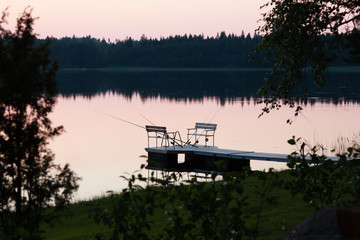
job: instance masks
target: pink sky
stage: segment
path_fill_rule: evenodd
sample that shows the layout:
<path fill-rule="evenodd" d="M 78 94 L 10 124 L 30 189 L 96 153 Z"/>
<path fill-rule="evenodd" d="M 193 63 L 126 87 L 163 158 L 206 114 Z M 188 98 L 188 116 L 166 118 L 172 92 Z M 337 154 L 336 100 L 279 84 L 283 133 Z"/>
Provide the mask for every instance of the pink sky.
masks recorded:
<path fill-rule="evenodd" d="M 265 0 L 153 0 L 57 0 L 1 0 L 0 9 L 10 6 L 10 22 L 14 22 L 19 13 L 27 6 L 34 8 L 33 15 L 41 18 L 35 23 L 35 30 L 41 37 L 52 36 L 56 37 L 73 36 L 80 37 L 90 35 L 95 38 L 118 39 L 122 40 L 130 36 L 138 40 L 143 33 L 148 37 L 166 37 L 170 35 L 197 34 L 203 34 L 207 36 L 214 36 L 219 32 L 234 33 L 240 35 L 242 30 L 246 33 L 253 33 L 258 26 L 257 20 L 261 18 L 260 6 L 268 1 Z"/>

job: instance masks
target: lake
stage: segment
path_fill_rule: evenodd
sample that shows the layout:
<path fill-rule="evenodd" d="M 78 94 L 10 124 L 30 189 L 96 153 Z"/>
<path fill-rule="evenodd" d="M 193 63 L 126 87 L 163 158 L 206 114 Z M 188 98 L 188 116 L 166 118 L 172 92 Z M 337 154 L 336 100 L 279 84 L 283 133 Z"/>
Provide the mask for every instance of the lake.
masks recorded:
<path fill-rule="evenodd" d="M 356 139 L 360 132 L 360 73 L 332 73 L 328 85 L 319 90 L 312 86 L 307 87 L 308 93 L 307 101 L 303 102 L 303 111 L 297 118 L 293 118 L 293 109 L 285 108 L 260 117 L 262 105 L 258 104 L 254 97 L 262 82 L 262 72 L 251 71 L 161 72 L 144 71 L 140 72 L 111 72 L 87 71 L 85 72 L 59 72 L 58 79 L 60 92 L 56 106 L 50 117 L 56 125 L 64 125 L 66 132 L 50 143 L 50 147 L 56 155 L 55 161 L 61 164 L 70 163 L 71 168 L 82 178 L 76 199 L 86 199 L 103 194 L 108 190 L 119 191 L 127 185 L 119 176 L 137 171 L 147 160 L 140 155 L 146 155 L 147 135 L 144 129 L 117 119 L 118 118 L 143 126 L 152 124 L 166 126 L 169 131 L 178 130 L 185 139 L 188 128 L 194 127 L 195 122 L 209 122 L 218 124 L 215 136 L 215 145 L 222 148 L 274 153 L 290 153 L 295 149 L 286 142 L 293 136 L 301 137 L 313 144 L 321 143 L 329 150 L 336 145 L 339 138 Z M 262 170 L 272 167 L 279 170 L 287 168 L 285 163 L 251 161 L 251 169 Z M 285 121 L 290 118 L 294 121 L 290 126 Z"/>

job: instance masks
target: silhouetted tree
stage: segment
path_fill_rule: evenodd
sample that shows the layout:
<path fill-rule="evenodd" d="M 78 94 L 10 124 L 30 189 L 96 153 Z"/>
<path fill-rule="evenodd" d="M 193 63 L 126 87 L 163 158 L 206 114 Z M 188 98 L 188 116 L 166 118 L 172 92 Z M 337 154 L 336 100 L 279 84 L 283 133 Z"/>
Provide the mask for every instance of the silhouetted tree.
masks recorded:
<path fill-rule="evenodd" d="M 62 126 L 53 127 L 48 115 L 52 110 L 55 103 L 57 92 L 55 77 L 58 64 L 50 61 L 49 41 L 35 45 L 36 36 L 33 32 L 34 17 L 32 18 L 30 9 L 26 9 L 17 20 L 16 30 L 12 32 L 4 28 L 8 14 L 7 10 L 3 11 L 0 23 L 0 239 L 34 239 L 39 236 L 39 223 L 43 220 L 48 220 L 51 215 L 70 201 L 73 193 L 78 187 L 78 178 L 68 165 L 61 167 L 53 162 L 54 154 L 47 148 L 48 140 L 60 134 L 63 130 Z M 51 207 L 45 213 L 44 208 Z"/>
<path fill-rule="evenodd" d="M 288 104 L 294 108 L 294 94 L 300 97 L 304 93 L 304 89 L 300 89 L 301 83 L 305 78 L 305 73 L 310 72 L 312 80 L 320 86 L 326 81 L 323 74 L 332 58 L 333 51 L 328 50 L 340 46 L 341 41 L 349 39 L 344 46 L 354 48 L 350 53 L 354 54 L 353 59 L 358 53 L 360 39 L 358 32 L 360 28 L 360 0 L 344 0 L 340 1 L 326 0 L 273 0 L 262 7 L 271 7 L 271 10 L 263 15 L 263 21 L 266 23 L 257 31 L 264 36 L 256 51 L 265 51 L 266 53 L 264 60 L 266 64 L 270 58 L 273 62 L 273 67 L 271 72 L 267 75 L 266 82 L 260 93 L 272 97 L 266 103 L 265 112 L 281 107 L 282 104 Z M 298 106 L 295 112 L 296 116 L 301 108 Z"/>
<path fill-rule="evenodd" d="M 74 67 L 79 68 L 122 67 L 252 67 L 254 64 L 249 62 L 249 54 L 258 42 L 258 39 L 254 39 L 248 34 L 245 39 L 245 35 L 240 37 L 233 34 L 226 35 L 225 32 L 221 32 L 217 38 L 210 37 L 204 38 L 204 35 L 185 35 L 183 36 L 177 35 L 159 39 L 152 39 L 142 35 L 139 41 L 129 38 L 113 43 L 93 38 L 89 36 L 81 38 L 71 37 L 73 38 L 66 37 L 59 39 L 52 39 L 50 47 L 52 54 L 52 58 L 58 60 L 61 67 L 68 68 Z"/>

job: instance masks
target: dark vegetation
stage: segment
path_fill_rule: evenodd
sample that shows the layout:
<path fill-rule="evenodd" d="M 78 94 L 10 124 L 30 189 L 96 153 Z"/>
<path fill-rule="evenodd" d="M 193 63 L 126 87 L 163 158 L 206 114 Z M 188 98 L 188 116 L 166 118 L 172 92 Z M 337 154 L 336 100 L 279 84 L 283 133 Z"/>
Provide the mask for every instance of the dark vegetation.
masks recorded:
<path fill-rule="evenodd" d="M 292 107 L 296 106 L 295 115 L 301 110 L 301 106 L 296 103 L 297 99 L 302 98 L 303 94 L 301 87 L 306 77 L 310 72 L 312 81 L 320 88 L 328 81 L 324 73 L 334 58 L 343 57 L 354 64 L 359 64 L 360 42 L 360 1 L 356 0 L 333 1 L 329 0 L 297 1 L 293 0 L 274 0 L 265 4 L 262 8 L 269 8 L 269 11 L 263 14 L 264 25 L 258 29 L 258 34 L 264 37 L 254 51 L 259 53 L 258 59 L 265 64 L 272 63 L 272 68 L 265 78 L 265 83 L 260 90 L 260 95 L 271 96 L 264 101 L 266 105 L 263 109 L 263 113 L 268 113 L 273 109 L 277 109 L 284 105 Z M 296 97 L 293 96 L 294 91 L 298 91 Z M 329 49 L 338 49 L 333 52 Z M 339 54 L 339 51 L 345 53 Z"/>
<path fill-rule="evenodd" d="M 218 37 L 206 37 L 199 35 L 170 36 L 170 37 L 158 39 L 149 39 L 144 36 L 139 40 L 134 40 L 130 38 L 113 43 L 93 38 L 90 36 L 82 38 L 68 37 L 57 39 L 51 39 L 52 42 L 50 47 L 53 54 L 53 58 L 59 60 L 60 66 L 65 68 L 76 67 L 80 68 L 119 67 L 119 66 L 126 67 L 194 67 L 245 67 L 252 66 L 247 59 L 250 52 L 260 41 L 259 36 L 251 37 L 250 34 L 238 36 L 232 34 L 226 35 L 223 31 Z"/>
<path fill-rule="evenodd" d="M 174 36 L 158 39 L 149 39 L 144 36 L 139 40 L 134 40 L 130 38 L 120 41 L 114 43 L 103 40 L 93 38 L 89 36 L 81 38 L 71 37 L 65 37 L 60 39 L 52 38 L 50 48 L 52 52 L 52 60 L 58 60 L 61 68 L 92 68 L 115 67 L 145 67 L 168 68 L 237 68 L 260 67 L 273 67 L 271 60 L 264 65 L 257 65 L 250 58 L 250 54 L 257 45 L 261 42 L 262 38 L 258 35 L 250 36 L 250 34 L 245 35 L 244 33 L 239 36 L 232 34 L 228 34 L 221 32 L 217 37 L 207 37 L 200 35 L 194 35 Z M 339 53 L 335 49 L 332 64 L 339 66 L 353 65 L 344 60 L 349 54 L 342 49 L 340 58 L 336 55 Z M 263 58 L 266 54 L 259 53 L 258 57 Z M 327 39 L 332 37 L 323 35 Z"/>
<path fill-rule="evenodd" d="M 36 37 L 32 30 L 34 20 L 31 16 L 31 10 L 26 9 L 17 20 L 16 28 L 14 32 L 4 29 L 2 25 L 6 22 L 7 12 L 3 12 L 0 22 L 0 185 L 0 239 L 40 239 L 41 233 L 39 227 L 40 222 L 45 220 L 49 222 L 55 218 L 58 211 L 71 201 L 72 194 L 78 187 L 76 174 L 70 169 L 68 163 L 63 167 L 54 163 L 54 155 L 47 146 L 50 139 L 59 135 L 63 130 L 62 126 L 53 127 L 48 115 L 52 111 L 56 101 L 57 92 L 55 76 L 58 65 L 49 60 L 50 52 L 48 48 L 49 41 L 35 46 Z M 51 206 L 51 210 L 44 211 Z"/>
<path fill-rule="evenodd" d="M 243 172 L 227 173 L 221 176 L 214 172 L 207 175 L 207 181 L 201 178 L 194 178 L 187 180 L 187 174 L 162 172 L 160 179 L 154 176 L 158 174 L 151 173 L 148 178 L 139 174 L 126 177 L 129 186 L 120 193 L 109 193 L 110 197 L 74 204 L 69 208 L 75 213 L 71 219 L 61 218 L 59 223 L 54 229 L 44 222 L 42 226 L 46 233 L 53 239 L 187 239 L 278 239 L 291 229 L 303 219 L 315 210 L 344 206 L 350 206 L 360 203 L 360 165 L 358 161 L 349 161 L 352 157 L 359 157 L 359 151 L 352 147 L 348 148 L 347 152 L 339 155 L 339 162 L 334 162 L 319 153 L 321 146 L 311 146 L 299 139 L 293 138 L 287 141 L 298 148 L 289 158 L 289 170 L 278 172 L 271 170 L 267 172 L 252 172 L 245 168 Z M 98 224 L 94 224 L 94 218 Z"/>
<path fill-rule="evenodd" d="M 100 239 L 248 239 L 270 239 L 278 234 L 280 229 L 287 230 L 288 224 L 294 218 L 290 214 L 301 215 L 295 211 L 315 210 L 343 206 L 352 206 L 360 203 L 360 169 L 359 160 L 349 160 L 359 157 L 359 149 L 350 146 L 346 153 L 338 154 L 339 159 L 336 163 L 320 153 L 321 146 L 310 146 L 299 138 L 292 137 L 288 142 L 299 149 L 289 156 L 289 171 L 275 172 L 271 169 L 267 172 L 251 172 L 245 168 L 242 172 L 225 173 L 218 179 L 219 175 L 214 172 L 208 175 L 210 182 L 199 181 L 195 178 L 183 182 L 179 182 L 181 175 L 175 173 L 171 174 L 164 173 L 163 178 L 157 179 L 153 173 L 149 178 L 145 178 L 140 174 L 131 176 L 128 180 L 128 188 L 123 190 L 121 194 L 116 194 L 112 196 L 113 201 L 111 206 L 95 209 L 95 219 L 111 229 L 111 233 L 96 235 Z M 307 207 L 296 210 L 289 205 L 299 206 L 298 198 L 289 199 L 290 194 L 302 198 Z M 286 209 L 292 212 L 285 215 L 289 218 L 283 219 L 282 213 Z M 278 223 L 269 223 L 269 219 Z M 150 186 L 142 187 L 149 182 Z M 284 203 L 285 198 L 291 201 Z"/>
<path fill-rule="evenodd" d="M 122 195 L 114 193 L 108 197 L 104 197 L 88 201 L 84 201 L 73 204 L 67 208 L 73 217 L 60 217 L 53 227 L 46 223 L 42 224 L 43 229 L 48 239 L 57 240 L 65 240 L 96 239 L 96 237 L 106 239 L 110 238 L 113 234 L 114 226 L 110 228 L 102 223 L 96 224 L 93 217 L 98 210 L 98 218 L 107 214 L 115 214 L 112 210 L 119 207 L 120 201 L 126 201 L 128 206 L 134 208 L 128 211 L 135 210 L 136 203 L 130 204 L 130 200 L 120 199 Z M 258 228 L 258 239 L 271 240 L 278 239 L 313 211 L 315 210 L 302 201 L 300 194 L 294 198 L 290 192 L 282 188 L 275 186 L 270 195 L 276 197 L 278 204 L 275 205 L 265 202 L 260 217 L 260 224 Z M 153 188 L 146 191 L 138 190 L 133 192 L 139 196 L 130 196 L 136 198 L 143 198 L 152 191 L 155 195 L 156 206 L 153 210 L 155 214 L 146 216 L 152 228 L 148 230 L 144 229 L 140 231 L 148 232 L 148 238 L 153 239 L 160 239 L 159 236 L 167 234 L 166 230 L 173 228 L 171 216 L 169 210 L 173 207 L 170 201 L 165 208 L 159 208 L 161 204 L 168 201 L 167 192 L 172 192 L 173 196 L 179 188 L 178 194 L 186 192 L 196 194 L 195 189 L 190 186 L 185 185 L 179 186 L 180 185 L 172 186 L 169 183 L 169 188 L 162 193 L 159 185 L 157 191 Z M 254 172 L 245 178 L 243 184 L 243 196 L 247 197 L 245 203 L 241 209 L 242 213 L 238 218 L 246 222 L 246 228 L 254 228 L 257 219 L 260 202 L 259 195 L 255 190 L 259 189 L 264 180 L 260 180 L 261 172 Z M 203 199 L 208 194 L 213 194 L 213 191 L 206 193 L 206 190 L 222 184 L 221 182 L 215 184 L 210 180 L 206 183 L 204 182 L 196 188 L 205 192 L 200 191 L 197 195 Z M 279 173 L 279 181 L 290 181 L 291 179 L 289 172 L 285 171 Z M 196 202 L 197 200 L 187 195 L 180 198 L 183 199 L 188 198 L 188 201 L 192 201 Z M 179 200 L 175 205 L 181 211 L 181 204 L 184 200 Z M 209 205 L 204 204 L 203 207 L 209 207 Z M 199 201 L 193 204 L 202 204 Z M 205 219 L 201 218 L 197 221 L 202 221 Z M 188 179 L 185 173 L 184 179 Z M 139 215 L 143 211 L 139 209 Z M 243 237 L 245 240 L 250 238 Z M 124 220 L 123 224 L 127 224 Z"/>

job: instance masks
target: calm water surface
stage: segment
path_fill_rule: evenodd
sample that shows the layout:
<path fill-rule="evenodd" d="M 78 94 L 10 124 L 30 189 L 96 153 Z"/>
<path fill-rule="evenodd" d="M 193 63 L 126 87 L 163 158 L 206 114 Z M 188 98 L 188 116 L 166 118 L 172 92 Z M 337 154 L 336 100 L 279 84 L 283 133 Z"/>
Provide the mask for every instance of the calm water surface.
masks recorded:
<path fill-rule="evenodd" d="M 293 147 L 287 144 L 287 140 L 294 135 L 305 139 L 312 143 L 321 143 L 329 148 L 333 147 L 339 137 L 351 138 L 360 131 L 359 121 L 360 117 L 360 107 L 357 101 L 326 102 L 318 99 L 311 104 L 305 105 L 302 114 L 294 120 L 292 125 L 286 124 L 286 120 L 292 117 L 294 110 L 285 108 L 257 118 L 263 105 L 256 104 L 252 97 L 234 94 L 232 89 L 228 90 L 230 97 L 218 96 L 199 91 L 198 95 L 187 98 L 183 96 L 174 97 L 157 94 L 155 89 L 151 93 L 141 90 L 118 92 L 119 88 L 112 86 L 108 88 L 104 87 L 101 91 L 91 90 L 85 85 L 82 89 L 86 91 L 79 93 L 79 89 L 72 93 L 68 91 L 75 86 L 69 86 L 64 90 L 64 84 L 60 82 L 60 89 L 63 93 L 59 95 L 58 102 L 51 118 L 56 125 L 64 125 L 66 132 L 51 143 L 50 148 L 56 153 L 56 162 L 61 164 L 70 163 L 71 167 L 82 179 L 76 199 L 85 199 L 104 194 L 107 190 L 120 191 L 127 184 L 118 176 L 137 171 L 146 160 L 139 156 L 147 154 L 144 149 L 147 145 L 147 135 L 145 130 L 103 114 L 108 114 L 143 126 L 149 124 L 148 120 L 157 125 L 166 126 L 169 131 L 176 130 L 180 131 L 182 137 L 186 138 L 186 129 L 194 126 L 195 122 L 210 122 L 218 124 L 215 139 L 215 145 L 222 148 L 277 153 L 289 153 L 293 151 Z M 278 169 L 285 169 L 287 164 L 258 161 L 251 161 L 251 167 L 255 170 L 262 170 L 271 167 Z M 98 80 L 103 84 L 103 80 Z"/>

